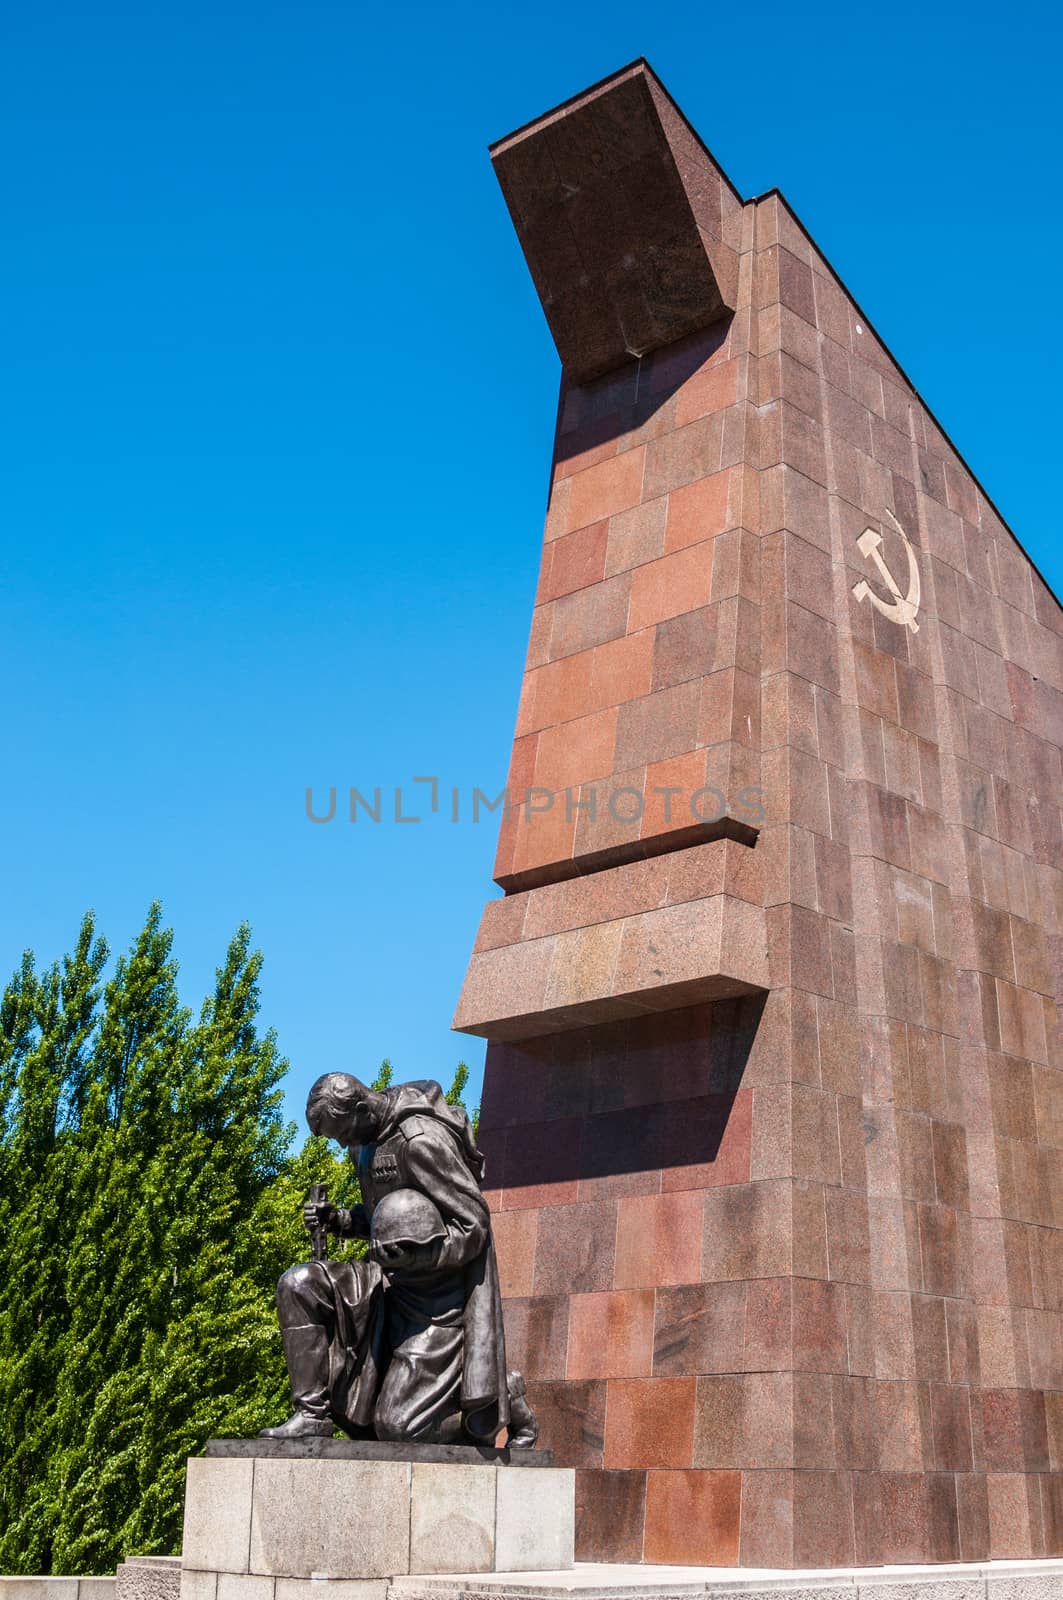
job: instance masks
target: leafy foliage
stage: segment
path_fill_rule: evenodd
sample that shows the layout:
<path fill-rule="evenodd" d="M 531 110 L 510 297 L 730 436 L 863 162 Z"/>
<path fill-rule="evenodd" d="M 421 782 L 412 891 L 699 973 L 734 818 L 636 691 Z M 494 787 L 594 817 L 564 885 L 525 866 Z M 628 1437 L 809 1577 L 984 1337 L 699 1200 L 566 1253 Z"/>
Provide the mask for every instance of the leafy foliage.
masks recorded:
<path fill-rule="evenodd" d="M 287 1382 L 274 1309 L 275 1280 L 308 1250 L 300 1210 L 311 1183 L 324 1182 L 335 1204 L 350 1205 L 359 1199 L 353 1166 L 313 1136 L 294 1152 L 296 1128 L 283 1120 L 281 1083 L 287 1069 L 272 1033 L 258 1031 L 260 953 L 251 949 L 249 928 L 238 929 L 197 1018 L 180 1003 L 171 937 L 155 904 L 135 942 L 104 981 L 110 953 L 90 914 L 83 919 L 72 953 L 42 972 L 28 952 L 0 997 L 0 1572 L 110 1572 L 126 1553 L 165 1553 L 179 1550 L 185 1461 L 212 1436 L 252 1435 L 286 1413 Z M 458 1104 L 469 1074 L 461 1063 L 447 1098 Z M 374 1086 L 387 1087 L 393 1070 L 385 1060 Z"/>

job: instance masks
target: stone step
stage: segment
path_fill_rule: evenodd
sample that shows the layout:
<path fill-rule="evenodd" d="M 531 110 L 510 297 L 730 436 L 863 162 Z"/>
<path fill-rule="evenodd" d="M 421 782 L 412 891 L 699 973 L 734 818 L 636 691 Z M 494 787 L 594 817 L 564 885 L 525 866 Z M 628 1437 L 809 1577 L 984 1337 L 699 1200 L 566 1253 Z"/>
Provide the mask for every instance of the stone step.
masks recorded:
<path fill-rule="evenodd" d="M 179 1600 L 181 1579 L 181 1557 L 147 1555 L 126 1557 L 116 1572 L 114 1600 Z"/>
<path fill-rule="evenodd" d="M 674 1567 L 577 1563 L 572 1569 L 553 1571 L 394 1577 L 388 1589 L 388 1600 L 541 1600 L 691 1600 L 695 1597 L 739 1597 L 743 1600 L 887 1600 L 1063 1600 L 1063 1560 L 995 1561 L 979 1563 L 800 1570 Z"/>
<path fill-rule="evenodd" d="M 0 1576 L 0 1600 L 114 1600 L 115 1578 L 107 1576 L 72 1576 L 60 1575 Z"/>

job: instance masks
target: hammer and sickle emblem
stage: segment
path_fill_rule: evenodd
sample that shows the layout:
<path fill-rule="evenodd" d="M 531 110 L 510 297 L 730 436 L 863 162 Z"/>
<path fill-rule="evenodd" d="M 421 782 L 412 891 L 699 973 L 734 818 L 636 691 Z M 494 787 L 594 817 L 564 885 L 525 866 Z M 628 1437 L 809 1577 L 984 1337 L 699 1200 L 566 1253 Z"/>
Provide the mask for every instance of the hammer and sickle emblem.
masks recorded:
<path fill-rule="evenodd" d="M 921 598 L 920 576 L 914 550 L 895 515 L 887 508 L 887 514 L 902 539 L 909 563 L 908 584 L 908 595 L 903 595 L 880 552 L 882 537 L 869 527 L 861 535 L 856 542 L 861 555 L 873 561 L 883 581 L 894 598 L 892 604 L 882 600 L 863 579 L 855 585 L 852 591 L 859 603 L 867 599 L 885 616 L 896 623 L 909 627 L 914 634 L 920 626 L 916 620 Z"/>

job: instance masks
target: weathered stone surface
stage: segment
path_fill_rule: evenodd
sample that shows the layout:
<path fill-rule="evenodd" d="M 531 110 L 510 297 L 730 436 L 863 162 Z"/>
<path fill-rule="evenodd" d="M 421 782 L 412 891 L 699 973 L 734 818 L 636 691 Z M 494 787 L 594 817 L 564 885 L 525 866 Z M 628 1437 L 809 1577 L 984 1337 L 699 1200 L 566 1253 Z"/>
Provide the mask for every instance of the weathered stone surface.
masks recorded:
<path fill-rule="evenodd" d="M 219 1574 L 215 1571 L 199 1570 L 182 1565 L 180 1592 L 181 1600 L 216 1600 Z"/>
<path fill-rule="evenodd" d="M 492 159 L 564 365 L 581 382 L 718 319 L 734 301 L 734 253 L 719 236 L 719 194 L 716 203 L 714 238 L 701 230 L 688 187 L 720 176 L 704 153 L 697 174 L 685 175 L 687 149 L 673 150 L 667 113 L 662 117 L 650 85 L 656 82 L 645 63 L 638 63 L 492 147 Z"/>
<path fill-rule="evenodd" d="M 495 1569 L 503 1572 L 569 1568 L 573 1562 L 575 1509 L 574 1502 L 574 1474 L 558 1470 L 550 1474 L 519 1476 L 500 1472 L 498 1476 Z"/>
<path fill-rule="evenodd" d="M 727 895 L 718 895 L 599 922 L 534 941 L 523 941 L 477 953 L 472 956 L 453 1026 L 461 1031 L 502 1041 L 553 1032 L 565 1032 L 586 1022 L 597 1023 L 766 990 L 769 981 L 767 928 L 763 909 Z M 514 973 L 515 964 L 526 968 L 526 982 Z M 539 952 L 549 946 L 546 961 Z"/>
<path fill-rule="evenodd" d="M 574 1473 L 565 1469 L 517 1471 L 506 1465 L 268 1456 L 222 1457 L 189 1461 L 181 1600 L 315 1600 L 375 1600 L 372 1593 L 341 1593 L 342 1585 L 371 1583 L 411 1572 L 497 1571 L 499 1559 L 522 1571 L 571 1566 L 574 1516 Z M 279 1592 L 287 1580 L 328 1586 L 319 1591 Z M 218 1510 L 217 1538 L 212 1537 L 211 1508 Z M 79 1600 L 75 1593 L 45 1600 Z"/>
<path fill-rule="evenodd" d="M 236 1574 L 219 1572 L 216 1600 L 273 1600 L 275 1581 L 273 1577 L 253 1574 Z"/>
<path fill-rule="evenodd" d="M 453 1571 L 459 1566 L 468 1571 L 492 1571 L 495 1566 L 496 1483 L 507 1473 L 491 1466 L 473 1467 L 414 1463 L 413 1472 L 410 1535 L 410 1571 L 433 1573 Z"/>
<path fill-rule="evenodd" d="M 29 1576 L 25 1577 L 0 1577 L 0 1600 L 78 1600 L 79 1583 L 89 1581 L 73 1577 Z M 107 1584 L 113 1593 L 113 1580 L 99 1580 Z"/>
<path fill-rule="evenodd" d="M 248 1571 L 254 1465 L 252 1460 L 230 1461 L 190 1458 L 187 1469 L 182 1554 L 183 1568 L 243 1573 Z M 183 1600 L 189 1599 L 182 1589 Z"/>
<path fill-rule="evenodd" d="M 412 1466 L 407 1462 L 259 1459 L 254 1462 L 254 1485 L 251 1509 L 248 1565 L 251 1572 L 289 1577 L 378 1578 L 409 1570 Z M 226 1462 L 230 1468 L 244 1463 Z"/>
<path fill-rule="evenodd" d="M 320 1578 L 309 1579 L 277 1578 L 275 1582 L 275 1600 L 386 1600 L 389 1585 L 387 1580 L 324 1579 Z"/>
<path fill-rule="evenodd" d="M 114 1579 L 115 1587 L 114 1600 L 178 1600 L 180 1592 L 181 1570 L 181 1557 L 129 1556 L 118 1568 Z"/>
<path fill-rule="evenodd" d="M 573 1570 L 536 1574 L 504 1573 L 487 1579 L 474 1573 L 396 1578 L 389 1589 L 390 1600 L 457 1600 L 461 1597 L 495 1597 L 499 1600 L 646 1600 L 691 1600 L 694 1596 L 731 1597 L 751 1600 L 885 1600 L 945 1600 L 962 1594 L 972 1600 L 987 1600 L 1001 1592 L 1011 1600 L 1053 1600 L 1063 1579 L 1063 1563 L 1051 1561 L 1001 1562 L 957 1563 L 935 1566 L 850 1567 L 833 1571 L 774 1573 L 759 1568 L 730 1573 L 725 1568 L 592 1563 L 578 1564 Z"/>

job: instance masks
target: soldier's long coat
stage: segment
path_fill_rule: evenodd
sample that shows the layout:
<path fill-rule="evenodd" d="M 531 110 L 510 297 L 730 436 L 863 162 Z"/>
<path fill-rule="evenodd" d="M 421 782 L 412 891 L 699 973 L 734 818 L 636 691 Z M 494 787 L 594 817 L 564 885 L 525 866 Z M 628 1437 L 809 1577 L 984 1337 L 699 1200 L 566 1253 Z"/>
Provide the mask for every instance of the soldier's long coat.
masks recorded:
<path fill-rule="evenodd" d="M 411 1187 L 425 1194 L 438 1209 L 446 1229 L 436 1271 L 415 1281 L 398 1278 L 389 1284 L 374 1263 L 330 1264 L 337 1300 L 332 1392 L 334 1414 L 353 1428 L 387 1424 L 409 1437 L 429 1435 L 446 1416 L 498 1405 L 498 1426 L 508 1423 L 505 1345 L 500 1291 L 488 1209 L 480 1187 L 484 1165 L 465 1112 L 447 1104 L 438 1084 L 422 1080 L 384 1091 L 389 1104 L 374 1142 L 355 1152 L 366 1216 L 354 1219 L 359 1231 L 367 1231 L 376 1203 L 395 1188 Z"/>

